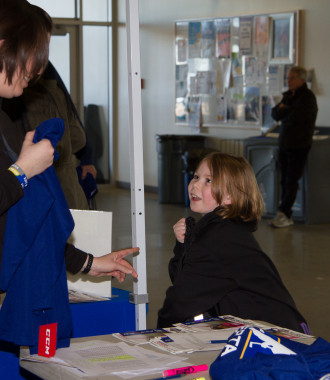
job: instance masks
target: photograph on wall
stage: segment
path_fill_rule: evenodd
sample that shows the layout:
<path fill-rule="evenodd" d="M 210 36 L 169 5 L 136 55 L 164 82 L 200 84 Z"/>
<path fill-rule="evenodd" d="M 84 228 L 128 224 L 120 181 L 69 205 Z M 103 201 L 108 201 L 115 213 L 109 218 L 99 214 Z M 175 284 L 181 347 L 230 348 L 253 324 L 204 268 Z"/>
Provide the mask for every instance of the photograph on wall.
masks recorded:
<path fill-rule="evenodd" d="M 255 38 L 254 42 L 255 50 L 255 55 L 261 58 L 267 59 L 268 55 L 269 35 L 269 17 L 265 15 L 261 16 L 256 16 L 255 19 L 255 34 L 254 32 Z"/>
<path fill-rule="evenodd" d="M 188 47 L 189 51 L 188 56 L 190 58 L 200 58 L 201 56 L 201 22 L 189 22 L 188 29 Z"/>
<path fill-rule="evenodd" d="M 239 30 L 240 21 L 239 17 L 235 17 L 231 19 L 231 27 L 230 31 L 231 37 L 231 52 L 234 53 L 239 53 L 240 49 L 239 45 L 240 37 L 240 33 L 239 35 L 240 29 Z"/>
<path fill-rule="evenodd" d="M 222 94 L 224 94 L 226 89 L 228 89 L 230 85 L 231 69 L 231 60 L 228 58 L 217 59 L 216 76 L 215 86 L 217 90 L 216 92 Z"/>
<path fill-rule="evenodd" d="M 267 67 L 267 62 L 256 57 L 248 56 L 244 56 L 244 69 L 245 83 L 247 84 L 251 84 L 255 83 L 260 84 L 265 82 L 266 73 Z"/>
<path fill-rule="evenodd" d="M 187 82 L 185 81 L 176 81 L 176 97 L 181 98 L 182 98 L 186 97 L 187 93 Z"/>
<path fill-rule="evenodd" d="M 215 26 L 214 21 L 203 21 L 202 24 L 202 58 L 213 58 L 215 55 Z"/>
<path fill-rule="evenodd" d="M 219 58 L 226 58 L 230 57 L 231 50 L 230 31 L 230 19 L 217 19 L 216 21 L 215 19 L 216 33 L 216 56 Z"/>
<path fill-rule="evenodd" d="M 294 18 L 293 14 L 285 14 L 272 17 L 271 32 L 272 36 L 271 37 L 270 58 L 271 62 L 282 63 L 293 63 L 294 59 L 293 53 L 294 23 Z"/>
<path fill-rule="evenodd" d="M 215 72 L 213 71 L 198 71 L 196 74 L 196 78 L 197 94 L 214 94 L 216 93 L 215 82 Z"/>
<path fill-rule="evenodd" d="M 202 120 L 202 124 L 212 124 L 212 125 L 217 122 L 217 113 L 216 115 L 217 109 L 217 103 L 216 96 L 214 95 L 203 95 L 202 98 L 201 104 Z"/>
<path fill-rule="evenodd" d="M 180 21 L 175 23 L 175 33 L 176 37 L 181 38 L 182 38 L 188 39 L 188 22 L 186 21 Z"/>
<path fill-rule="evenodd" d="M 197 96 L 192 96 L 188 97 L 188 103 L 187 107 L 188 113 L 188 118 L 189 126 L 194 129 L 200 129 L 201 125 L 201 97 Z"/>
<path fill-rule="evenodd" d="M 187 106 L 185 98 L 178 98 L 176 99 L 175 110 L 175 121 L 178 123 L 187 121 Z"/>
<path fill-rule="evenodd" d="M 233 77 L 240 76 L 244 75 L 243 74 L 243 71 L 242 58 L 238 53 L 232 53 L 232 73 Z"/>
<path fill-rule="evenodd" d="M 239 41 L 240 51 L 242 55 L 252 55 L 252 40 L 253 22 L 253 18 L 252 16 L 250 17 L 240 17 L 239 26 Z"/>
<path fill-rule="evenodd" d="M 187 62 L 187 39 L 183 38 L 177 38 L 176 41 L 176 63 L 179 64 L 186 64 Z"/>
<path fill-rule="evenodd" d="M 188 65 L 176 65 L 176 98 L 182 98 L 187 96 L 187 90 L 188 92 L 187 85 Z"/>
<path fill-rule="evenodd" d="M 196 95 L 197 93 L 197 85 L 196 74 L 193 74 L 189 73 L 188 76 L 188 94 L 191 95 Z"/>
<path fill-rule="evenodd" d="M 244 111 L 245 104 L 243 92 L 243 88 L 239 87 L 232 87 L 228 90 L 227 105 L 227 118 L 228 122 L 229 120 L 233 122 L 244 122 L 245 116 L 245 109 Z"/>
<path fill-rule="evenodd" d="M 244 90 L 245 110 L 245 121 L 250 122 L 260 123 L 260 88 L 256 86 L 246 86 Z"/>
<path fill-rule="evenodd" d="M 188 69 L 188 65 L 186 64 L 182 64 L 184 65 L 176 65 L 176 81 L 181 81 L 179 82 L 186 81 L 187 81 Z"/>
<path fill-rule="evenodd" d="M 268 82 L 267 80 L 268 86 L 268 93 L 273 94 L 278 94 L 282 92 L 284 84 L 284 79 L 283 81 L 284 76 L 283 71 L 283 65 L 269 65 L 268 68 L 268 72 L 267 77 L 268 75 Z"/>
<path fill-rule="evenodd" d="M 224 95 L 217 95 L 216 100 L 216 106 L 217 120 L 221 122 L 226 122 L 227 120 L 227 105 L 226 96 Z"/>

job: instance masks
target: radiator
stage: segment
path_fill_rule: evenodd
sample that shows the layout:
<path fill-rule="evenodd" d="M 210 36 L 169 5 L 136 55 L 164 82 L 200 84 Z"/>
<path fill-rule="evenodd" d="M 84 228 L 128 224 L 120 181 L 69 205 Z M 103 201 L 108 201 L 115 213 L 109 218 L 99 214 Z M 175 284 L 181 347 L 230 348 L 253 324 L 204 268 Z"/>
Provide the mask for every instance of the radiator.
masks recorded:
<path fill-rule="evenodd" d="M 244 155 L 244 147 L 243 140 L 235 139 L 222 139 L 224 140 L 219 140 L 218 145 L 218 150 L 223 153 L 231 154 L 237 156 L 241 155 L 240 156 Z"/>

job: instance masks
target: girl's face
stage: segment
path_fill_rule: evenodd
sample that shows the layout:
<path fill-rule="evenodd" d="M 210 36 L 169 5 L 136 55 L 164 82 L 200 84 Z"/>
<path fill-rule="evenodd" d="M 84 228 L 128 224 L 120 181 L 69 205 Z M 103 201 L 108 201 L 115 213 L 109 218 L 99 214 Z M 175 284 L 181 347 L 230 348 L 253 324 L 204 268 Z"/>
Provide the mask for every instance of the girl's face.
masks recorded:
<path fill-rule="evenodd" d="M 196 171 L 193 178 L 189 184 L 188 188 L 188 192 L 190 201 L 190 207 L 192 211 L 203 214 L 209 213 L 219 206 L 212 194 L 212 185 L 211 187 L 212 178 L 209 167 L 205 161 L 201 163 L 201 164 Z"/>

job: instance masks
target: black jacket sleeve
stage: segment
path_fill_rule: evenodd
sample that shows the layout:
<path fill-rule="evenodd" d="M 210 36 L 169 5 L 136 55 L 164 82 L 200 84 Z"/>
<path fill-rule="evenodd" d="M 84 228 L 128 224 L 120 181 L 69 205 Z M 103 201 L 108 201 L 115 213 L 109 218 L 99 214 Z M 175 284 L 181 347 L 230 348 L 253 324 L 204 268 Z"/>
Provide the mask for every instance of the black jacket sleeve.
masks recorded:
<path fill-rule="evenodd" d="M 170 259 L 168 267 L 169 275 L 172 282 L 173 283 L 175 279 L 178 272 L 178 268 L 180 264 L 180 262 L 184 253 L 184 244 L 181 243 L 177 241 L 176 240 L 176 244 L 173 250 L 174 254 L 174 256 Z"/>
<path fill-rule="evenodd" d="M 6 169 L 0 171 L 0 215 L 2 215 L 14 204 L 24 196 L 24 192 L 20 184 L 15 175 Z"/>
<path fill-rule="evenodd" d="M 315 120 L 317 112 L 317 106 L 316 102 L 315 97 L 312 92 L 308 91 L 303 91 L 295 96 L 291 97 L 289 94 L 285 94 L 282 99 L 280 103 L 275 106 L 272 110 L 272 116 L 274 120 L 278 121 L 282 120 L 286 118 L 290 118 L 290 124 L 304 125 L 306 123 L 306 119 L 313 123 Z"/>
<path fill-rule="evenodd" d="M 65 253 L 65 262 L 67 271 L 68 271 L 73 274 L 77 274 L 81 269 L 83 266 L 85 262 L 87 257 L 87 253 L 78 249 L 74 245 L 70 244 L 66 244 Z"/>
<path fill-rule="evenodd" d="M 291 107 L 290 107 L 287 105 L 285 105 L 285 97 L 283 97 L 280 103 L 279 103 L 274 107 L 272 109 L 272 117 L 275 121 L 279 121 L 281 120 L 288 115 L 291 111 Z M 282 104 L 283 106 L 280 105 Z"/>

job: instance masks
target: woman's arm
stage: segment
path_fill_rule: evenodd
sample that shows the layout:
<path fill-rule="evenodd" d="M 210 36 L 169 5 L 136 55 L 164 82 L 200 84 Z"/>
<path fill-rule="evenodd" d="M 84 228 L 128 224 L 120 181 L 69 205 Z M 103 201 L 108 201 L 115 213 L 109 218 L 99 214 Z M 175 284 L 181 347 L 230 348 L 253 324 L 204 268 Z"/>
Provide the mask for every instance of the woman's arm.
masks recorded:
<path fill-rule="evenodd" d="M 115 251 L 99 257 L 93 257 L 92 260 L 91 265 L 88 271 L 88 275 L 95 277 L 106 276 L 112 276 L 116 278 L 121 282 L 125 279 L 126 274 L 131 274 L 135 279 L 138 276 L 136 272 L 129 262 L 123 259 L 128 255 L 140 252 L 138 248 L 130 248 L 117 251 Z M 65 257 L 66 268 L 71 274 L 76 274 L 85 270 L 89 261 L 89 254 L 77 248 L 71 244 L 66 244 Z"/>
<path fill-rule="evenodd" d="M 1 171 L 0 172 L 0 215 L 4 214 L 10 207 L 23 197 L 24 192 L 19 182 L 16 177 L 13 173 L 6 169 Z"/>

